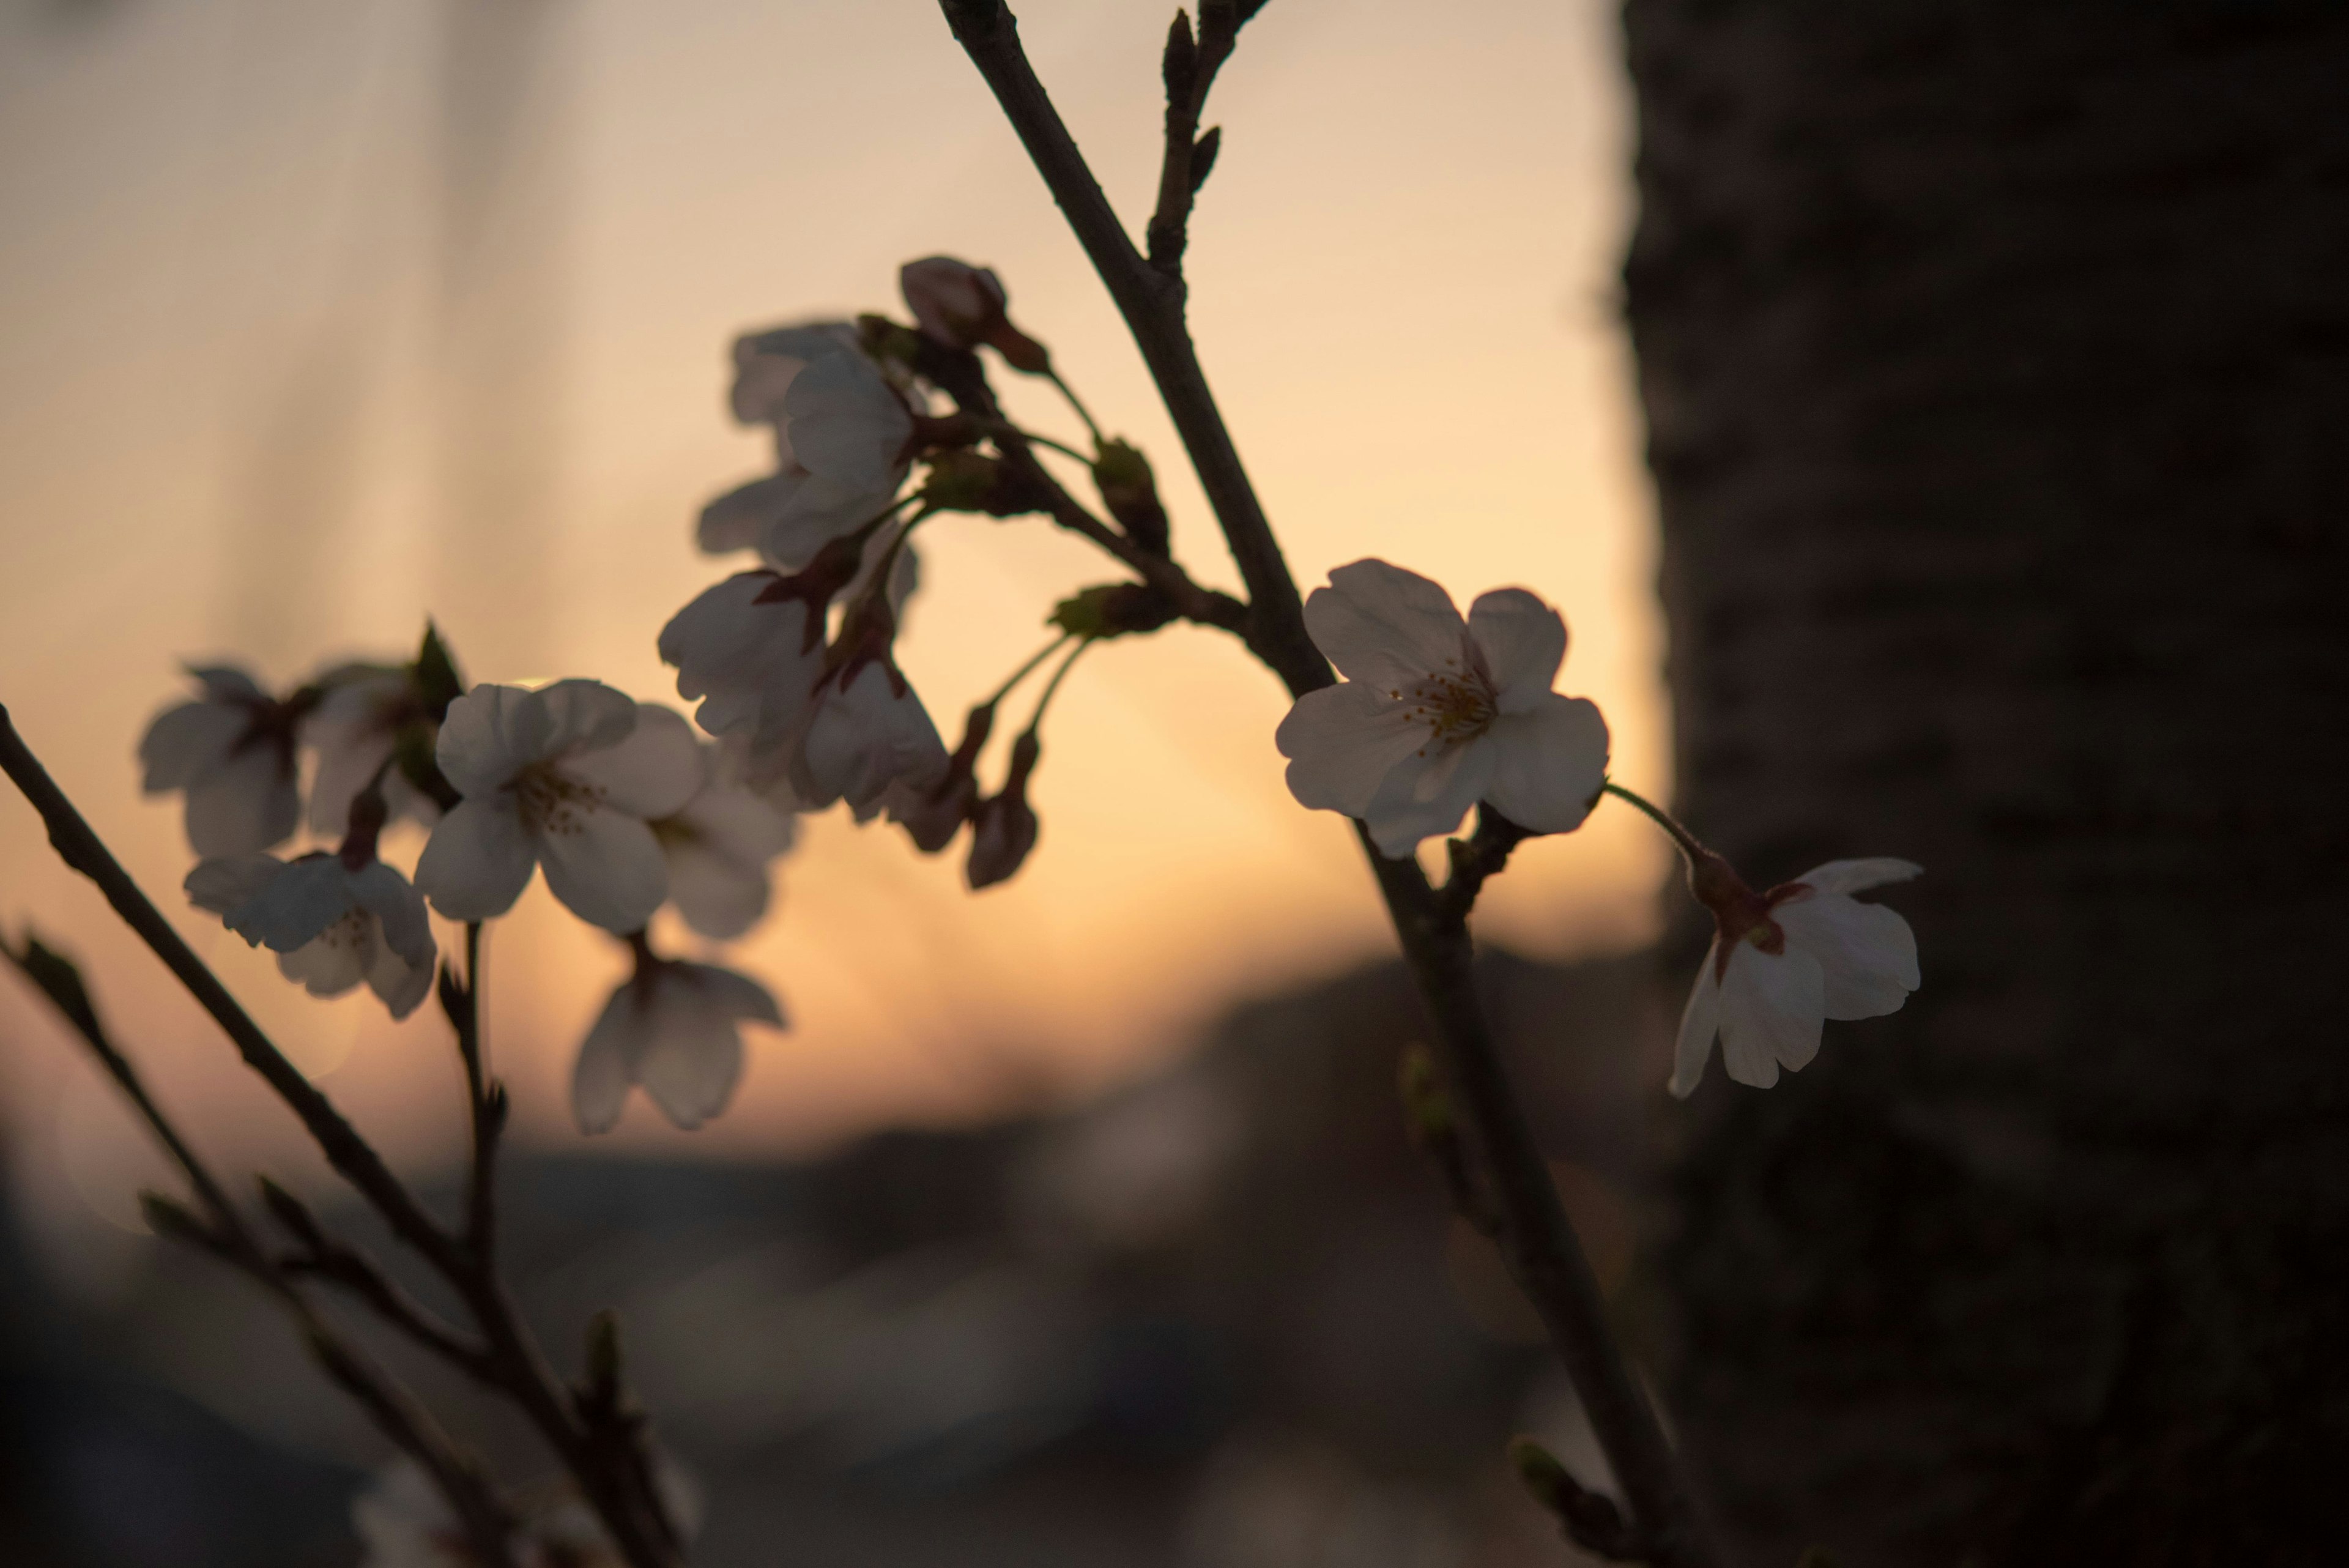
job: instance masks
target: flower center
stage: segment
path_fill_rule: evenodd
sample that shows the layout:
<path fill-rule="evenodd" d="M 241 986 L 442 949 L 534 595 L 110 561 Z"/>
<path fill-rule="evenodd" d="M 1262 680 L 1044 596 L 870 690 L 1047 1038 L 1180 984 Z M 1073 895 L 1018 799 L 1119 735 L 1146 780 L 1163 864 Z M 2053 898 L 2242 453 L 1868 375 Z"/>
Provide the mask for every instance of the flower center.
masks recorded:
<path fill-rule="evenodd" d="M 562 772 L 550 763 L 536 763 L 523 769 L 512 784 L 523 825 L 543 835 L 568 836 L 584 831 L 586 817 L 600 805 L 608 791 Z"/>
<path fill-rule="evenodd" d="M 357 950 L 363 946 L 367 932 L 367 917 L 362 910 L 353 908 L 338 919 L 326 928 L 315 940 L 335 949 Z"/>
<path fill-rule="evenodd" d="M 1444 670 L 1433 672 L 1402 691 L 1391 691 L 1391 698 L 1406 702 L 1408 719 L 1428 725 L 1430 740 L 1418 754 L 1425 756 L 1430 746 L 1439 751 L 1454 749 L 1475 740 L 1488 731 L 1497 712 L 1495 691 L 1489 680 L 1478 670 L 1463 667 L 1458 659 L 1447 659 Z"/>

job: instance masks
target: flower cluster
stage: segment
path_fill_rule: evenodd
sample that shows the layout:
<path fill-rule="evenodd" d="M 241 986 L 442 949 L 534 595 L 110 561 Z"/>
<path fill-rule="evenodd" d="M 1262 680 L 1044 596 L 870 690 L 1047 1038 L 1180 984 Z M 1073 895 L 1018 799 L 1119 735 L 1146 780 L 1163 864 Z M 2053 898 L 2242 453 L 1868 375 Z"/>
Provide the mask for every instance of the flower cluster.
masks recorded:
<path fill-rule="evenodd" d="M 1441 586 L 1382 561 L 1369 559 L 1337 568 L 1304 607 L 1309 633 L 1345 680 L 1301 697 L 1276 732 L 1291 791 L 1301 804 L 1356 817 L 1382 856 L 1410 856 L 1424 838 L 1454 831 L 1473 805 L 1526 836 L 1574 830 L 1609 791 L 1659 818 L 1689 858 L 1691 888 L 1716 919 L 1716 934 L 1686 1006 L 1669 1087 L 1676 1096 L 1692 1094 L 1718 1036 L 1730 1077 L 1763 1088 L 1816 1055 L 1825 1020 L 1858 1020 L 1894 1012 L 1920 983 L 1914 933 L 1898 912 L 1851 895 L 1920 874 L 1913 863 L 1884 858 L 1832 862 L 1756 895 L 1726 862 L 1653 806 L 1608 781 L 1608 728 L 1595 705 L 1552 691 L 1568 643 L 1562 618 L 1526 590 L 1507 587 L 1479 596 L 1464 621 Z"/>
<path fill-rule="evenodd" d="M 429 632 L 417 658 L 405 665 L 348 664 L 331 668 L 281 699 L 237 669 L 198 670 L 199 696 L 158 716 L 140 748 L 149 790 L 185 794 L 189 836 L 201 858 L 185 881 L 188 897 L 252 944 L 275 951 L 282 973 L 322 997 L 366 985 L 400 1019 L 429 995 L 440 951 L 428 909 L 454 921 L 481 922 L 506 914 L 542 869 L 551 894 L 575 915 L 648 952 L 643 932 L 665 903 L 698 935 L 717 941 L 741 936 L 767 909 L 770 865 L 794 842 L 789 805 L 749 791 L 715 743 L 699 740 L 683 716 L 587 680 L 566 680 L 539 689 L 464 684 L 437 634 Z M 596 1131 L 614 1124 L 628 1085 L 638 1082 L 679 1127 L 696 1127 L 723 1108 L 740 1076 L 741 1040 L 730 1021 L 727 1044 L 677 1052 L 611 1048 L 610 1017 L 645 990 L 642 959 L 581 1055 L 581 1122 Z M 782 1025 L 781 1008 L 753 981 L 706 965 L 672 966 L 731 981 L 732 1018 Z M 381 857 L 384 829 L 404 816 L 429 830 L 410 876 Z M 304 756 L 311 759 L 308 831 L 326 843 L 287 857 L 277 853 L 305 825 L 300 786 Z"/>

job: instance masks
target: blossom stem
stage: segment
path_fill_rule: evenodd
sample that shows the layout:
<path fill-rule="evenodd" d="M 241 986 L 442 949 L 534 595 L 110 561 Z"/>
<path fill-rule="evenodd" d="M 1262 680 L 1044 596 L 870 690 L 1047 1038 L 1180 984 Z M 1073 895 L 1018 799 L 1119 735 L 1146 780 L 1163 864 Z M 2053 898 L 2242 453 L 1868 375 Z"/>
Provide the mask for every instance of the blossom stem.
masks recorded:
<path fill-rule="evenodd" d="M 117 912 L 222 1028 L 245 1062 L 295 1114 L 335 1170 L 376 1210 L 397 1236 L 426 1260 L 455 1291 L 480 1328 L 487 1354 L 462 1367 L 514 1401 L 572 1470 L 632 1568 L 675 1568 L 680 1560 L 654 1500 L 607 1453 L 609 1436 L 591 1429 L 528 1332 L 501 1279 L 476 1251 L 434 1219 L 332 1103 L 293 1065 L 144 894 L 15 731 L 5 707 L 0 707 L 0 767 L 44 819 L 53 846 L 68 867 L 92 879 Z M 310 1346 L 328 1374 L 379 1422 L 429 1420 L 394 1384 L 369 1382 L 367 1364 L 336 1341 L 312 1334 Z M 502 1551 L 492 1563 L 510 1561 Z"/>
<path fill-rule="evenodd" d="M 1652 820 L 1671 837 L 1692 867 L 1711 854 L 1702 844 L 1668 812 L 1640 794 L 1609 780 L 1603 785 L 1601 793 L 1613 795 L 1630 805 Z"/>
<path fill-rule="evenodd" d="M 1097 639 L 1089 637 L 1079 639 L 1076 645 L 1049 680 L 1039 699 L 1030 722 L 1023 732 L 1029 735 L 1038 735 L 1046 712 L 1063 680 L 1077 661 Z"/>
<path fill-rule="evenodd" d="M 1065 632 L 1028 658 L 980 706 L 991 709 L 1005 700 L 1016 687 L 1054 653 L 1066 645 L 1075 634 Z"/>
<path fill-rule="evenodd" d="M 1060 453 L 1085 465 L 1090 469 L 1094 460 L 1078 450 L 1056 439 L 1033 431 L 1006 425 L 1007 431 L 1031 445 L 1043 447 Z"/>
<path fill-rule="evenodd" d="M 1085 426 L 1097 448 L 1104 443 L 1102 429 L 1082 401 L 1056 369 L 1048 369 L 1045 374 Z M 1092 461 L 1054 442 L 1057 448 L 1081 461 Z"/>
<path fill-rule="evenodd" d="M 1473 983 L 1473 947 L 1463 922 L 1451 921 L 1415 859 L 1386 857 L 1357 826 L 1433 1027 L 1440 1064 L 1493 1182 L 1506 1256 L 1519 1282 L 1537 1309 L 1621 1486 L 1648 1559 L 1661 1568 L 1709 1568 L 1719 1560 L 1697 1517 L 1688 1481 L 1609 1328 L 1606 1303 L 1506 1071 Z M 940 0 L 951 29 L 993 93 L 1128 326 L 1159 390 L 1250 594 L 1241 637 L 1296 697 L 1331 685 L 1335 676 L 1306 628 L 1301 597 L 1206 379 L 1185 321 L 1185 286 L 1175 268 L 1145 259 L 1121 223 L 1021 48 L 1016 22 L 1002 0 Z M 1180 252 L 1168 243 L 1156 259 L 1170 264 Z"/>

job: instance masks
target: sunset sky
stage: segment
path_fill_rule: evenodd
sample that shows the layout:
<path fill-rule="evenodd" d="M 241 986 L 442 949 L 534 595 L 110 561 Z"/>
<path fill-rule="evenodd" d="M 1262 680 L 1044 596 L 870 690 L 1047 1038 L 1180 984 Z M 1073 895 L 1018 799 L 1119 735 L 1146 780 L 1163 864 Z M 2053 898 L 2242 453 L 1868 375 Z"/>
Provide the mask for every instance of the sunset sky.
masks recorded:
<path fill-rule="evenodd" d="M 394 1027 L 371 998 L 311 1002 L 178 894 L 188 863 L 175 803 L 142 801 L 129 753 L 188 656 L 240 656 L 285 683 L 333 657 L 404 653 L 430 612 L 478 680 L 595 676 L 648 700 L 674 696 L 653 636 L 678 606 L 731 568 L 690 546 L 700 502 L 761 470 L 766 445 L 724 414 L 726 346 L 744 327 L 896 305 L 896 264 L 942 251 L 998 267 L 1014 307 L 1102 419 L 1153 456 L 1194 575 L 1238 586 L 1132 346 L 1011 134 L 928 0 L 526 4 L 451 36 L 449 7 L 393 0 L 122 0 L 0 14 L 0 702 L 138 877 L 326 1089 L 405 1159 L 436 1158 L 456 1135 L 454 1055 L 431 1009 Z M 1591 0 L 1276 0 L 1245 35 L 1210 107 L 1225 142 L 1192 230 L 1192 320 L 1210 377 L 1301 583 L 1376 554 L 1473 594 L 1517 583 L 1562 606 L 1574 638 L 1559 685 L 1602 703 L 1626 783 L 1668 789 L 1651 524 L 1613 283 L 1627 213 L 1629 141 L 1612 6 Z M 687 1137 L 636 1104 L 606 1147 L 740 1156 L 808 1149 L 888 1120 L 936 1121 L 1073 1095 L 1143 1069 L 1234 1000 L 1389 950 L 1382 916 L 1345 823 L 1294 806 L 1271 742 L 1281 692 L 1227 638 L 1179 628 L 1095 651 L 1055 704 L 1036 791 L 1042 845 L 1013 885 L 972 897 L 955 857 L 920 858 L 895 830 L 817 818 L 783 869 L 781 910 L 732 954 L 782 995 L 796 1027 L 755 1039 L 748 1082 L 722 1122 Z M 36 928 L 83 960 L 101 1005 L 205 1145 L 226 1158 L 298 1166 L 291 1126 L 247 1084 L 224 1043 L 49 851 L 14 793 L 0 798 L 0 929 Z M 945 730 L 1036 646 L 1049 605 L 1108 566 L 1043 523 L 955 518 L 932 528 L 902 662 Z M 1136 227 L 1154 183 L 1164 5 L 1039 0 L 1020 10 L 1030 53 L 1121 213 Z M 36 1199 L 73 1194 L 120 1214 L 143 1168 L 135 1132 L 14 978 L 0 981 L 0 1148 Z M 535 890 L 492 938 L 493 1047 L 516 1092 L 523 1137 L 576 1146 L 564 1101 L 570 1056 L 626 958 Z M 1533 846 L 1487 895 L 1484 935 L 1547 956 L 1631 945 L 1648 935 L 1665 847 L 1627 810 L 1608 807 L 1580 834 Z M 1040 429 L 1076 433 L 1032 386 L 1016 404 Z"/>

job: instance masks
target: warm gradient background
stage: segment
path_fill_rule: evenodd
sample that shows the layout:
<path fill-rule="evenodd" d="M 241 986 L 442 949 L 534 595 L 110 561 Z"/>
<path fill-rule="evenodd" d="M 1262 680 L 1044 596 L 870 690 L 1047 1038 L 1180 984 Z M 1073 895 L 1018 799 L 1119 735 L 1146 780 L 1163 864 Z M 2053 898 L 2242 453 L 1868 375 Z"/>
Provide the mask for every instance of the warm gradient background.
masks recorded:
<path fill-rule="evenodd" d="M 594 675 L 649 699 L 672 694 L 652 645 L 662 620 L 725 569 L 689 545 L 698 504 L 765 462 L 765 441 L 724 417 L 725 348 L 735 331 L 808 314 L 894 308 L 896 263 L 942 250 L 991 265 L 1097 412 L 1158 462 L 1183 557 L 1206 580 L 1237 586 L 1131 345 L 1008 129 L 928 2 L 427 5 L 404 0 L 126 0 L 0 9 L 0 701 L 121 856 L 296 1056 L 403 1159 L 436 1159 L 455 1131 L 453 1055 L 431 1011 L 393 1027 L 370 999 L 312 1003 L 178 898 L 186 856 L 174 804 L 141 801 L 129 753 L 186 655 L 240 654 L 282 682 L 336 655 L 403 652 L 432 612 L 477 680 Z M 1594 0 L 1497 0 L 1434 13 L 1411 0 L 1280 0 L 1249 28 L 1215 97 L 1226 145 L 1193 228 L 1193 321 L 1211 378 L 1301 582 L 1376 553 L 1473 593 L 1516 582 L 1563 605 L 1574 638 L 1561 685 L 1605 707 L 1626 782 L 1665 786 L 1651 537 L 1612 282 L 1626 217 L 1626 114 L 1611 7 Z M 756 1041 L 748 1083 L 721 1124 L 688 1139 L 636 1106 L 609 1147 L 746 1154 L 807 1149 L 885 1121 L 940 1121 L 1083 1092 L 1162 1058 L 1227 1001 L 1384 950 L 1391 940 L 1346 825 L 1293 806 L 1271 741 L 1280 692 L 1227 639 L 1181 628 L 1095 651 L 1056 704 L 1037 791 L 1043 844 L 1017 882 L 977 898 L 895 832 L 819 818 L 782 872 L 782 907 L 735 955 L 782 994 L 796 1027 Z M 50 853 L 14 794 L 0 800 L 0 923 L 37 927 L 78 955 L 125 1041 L 215 1152 L 285 1168 L 304 1157 L 213 1031 Z M 35 1227 L 93 1282 L 105 1269 L 94 1210 L 124 1219 L 147 1164 L 137 1133 L 14 979 L 0 981 L 1 1140 Z M 935 525 L 903 661 L 951 739 L 962 710 L 1036 645 L 1049 604 L 1106 566 L 1040 522 Z M 1154 181 L 1163 4 L 1035 0 L 1021 10 L 1030 51 L 1120 210 L 1137 226 Z M 494 1045 L 528 1138 L 576 1143 L 563 1100 L 570 1055 L 624 957 L 534 889 L 493 940 Z M 1548 956 L 1644 939 L 1662 846 L 1614 808 L 1578 835 L 1533 846 L 1486 898 L 1485 935 Z M 1068 423 L 1048 398 L 1022 396 L 1044 429 Z"/>

